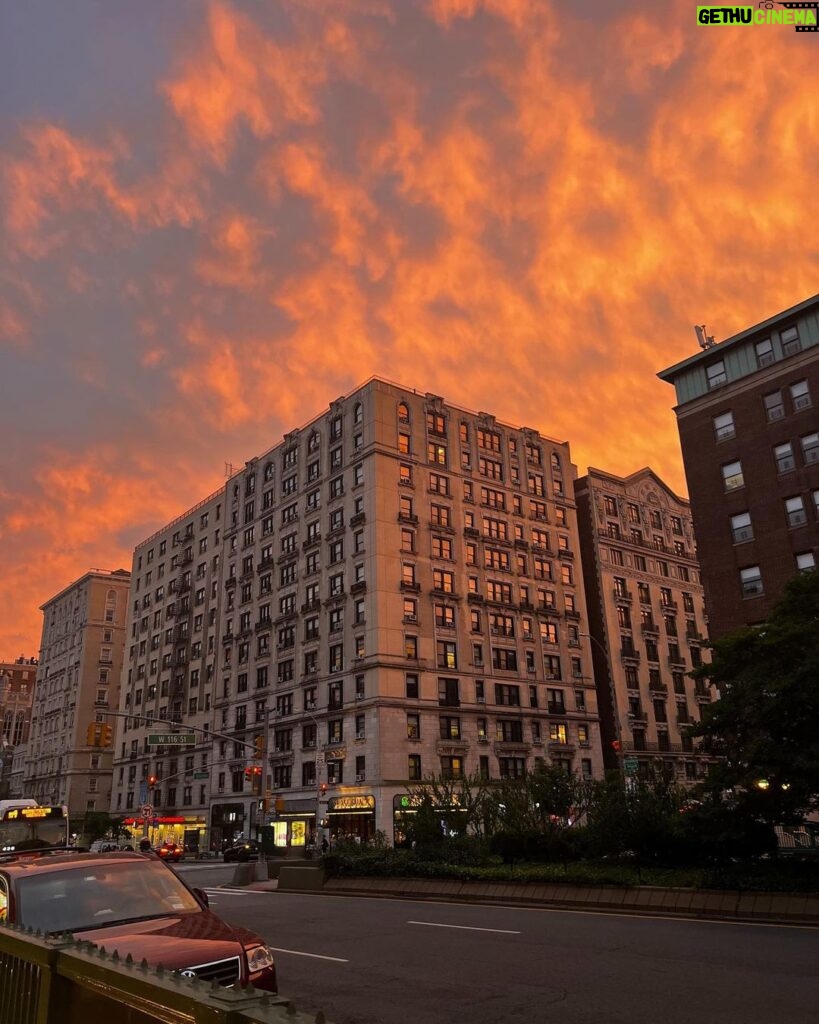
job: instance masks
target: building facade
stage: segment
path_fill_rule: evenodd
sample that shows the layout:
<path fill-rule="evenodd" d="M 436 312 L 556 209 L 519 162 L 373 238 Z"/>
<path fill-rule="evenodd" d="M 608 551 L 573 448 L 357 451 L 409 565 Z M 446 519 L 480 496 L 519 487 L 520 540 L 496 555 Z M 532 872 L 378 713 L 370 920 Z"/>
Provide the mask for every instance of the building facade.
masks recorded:
<path fill-rule="evenodd" d="M 130 574 L 122 569 L 111 571 L 93 569 L 41 606 L 44 618 L 29 741 L 24 770 L 23 795 L 44 804 L 67 804 L 71 818 L 78 821 L 88 812 L 109 812 L 113 748 L 88 744 L 89 725 L 113 721 L 105 714 L 118 708 Z"/>
<path fill-rule="evenodd" d="M 442 398 L 373 379 L 248 463 L 208 505 L 210 550 L 203 551 L 199 508 L 137 548 L 130 608 L 151 643 L 180 663 L 178 712 L 184 725 L 197 725 L 196 746 L 174 765 L 192 782 L 197 771 L 210 774 L 207 784 L 191 790 L 191 810 L 203 811 L 209 794 L 207 844 L 216 848 L 269 822 L 280 845 L 302 846 L 318 834 L 373 836 L 377 830 L 400 842 L 409 786 L 429 775 L 511 778 L 548 761 L 596 778 L 603 772 L 573 488 L 575 474 L 567 444 L 448 404 Z M 202 580 L 172 650 L 166 630 L 169 600 L 155 596 L 156 578 L 145 584 L 149 547 L 157 560 L 161 537 L 165 562 L 191 548 L 189 565 Z M 166 750 L 159 767 L 144 724 L 127 723 L 128 735 L 118 742 L 118 756 L 133 778 L 115 778 L 114 810 L 136 808 L 141 797 L 129 783 L 171 770 Z M 122 706 L 136 709 L 137 682 L 152 675 L 150 659 L 140 640 L 131 652 Z M 170 807 L 167 783 L 154 788 L 154 806 L 179 813 L 179 791 Z M 149 707 L 142 685 L 142 711 L 173 713 L 154 693 Z M 156 666 L 157 693 L 174 675 L 160 659 Z M 191 679 L 195 662 L 199 698 L 194 712 Z"/>
<path fill-rule="evenodd" d="M 0 663 L 0 799 L 10 798 L 15 795 L 12 775 L 14 755 L 28 743 L 33 696 L 37 670 L 37 659 L 21 658 L 11 663 Z"/>
<path fill-rule="evenodd" d="M 696 355 L 661 372 L 658 376 L 676 387 L 676 413 L 703 574 L 711 636 L 715 639 L 737 628 L 764 622 L 792 574 L 816 567 L 819 534 L 819 294 L 715 345 L 710 343 Z"/>
<path fill-rule="evenodd" d="M 136 547 L 133 558 L 126 633 L 127 643 L 114 750 L 111 810 L 137 835 L 147 832 L 155 843 L 171 838 L 193 854 L 206 850 L 213 775 L 222 766 L 214 764 L 213 719 L 216 672 L 220 650 L 220 609 L 224 489 L 219 490 Z M 173 733 L 193 739 L 187 746 L 157 742 Z M 142 816 L 142 807 L 153 807 L 150 817 Z M 222 795 L 213 788 L 213 798 L 218 804 Z M 242 748 L 239 759 L 247 755 Z"/>
<path fill-rule="evenodd" d="M 671 770 L 680 781 L 694 782 L 706 769 L 689 733 L 691 725 L 699 720 L 702 706 L 712 699 L 709 685 L 689 678 L 688 673 L 708 659 L 706 615 L 689 502 L 676 496 L 648 467 L 624 478 L 591 468 L 575 485 L 583 566 L 606 765 L 631 775 L 651 766 Z"/>

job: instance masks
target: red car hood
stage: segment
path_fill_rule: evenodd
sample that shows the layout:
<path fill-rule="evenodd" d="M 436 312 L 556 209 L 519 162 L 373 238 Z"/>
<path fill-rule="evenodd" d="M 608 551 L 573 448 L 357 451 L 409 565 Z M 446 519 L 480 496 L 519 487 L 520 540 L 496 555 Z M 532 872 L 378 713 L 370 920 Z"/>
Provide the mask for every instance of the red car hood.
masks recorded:
<path fill-rule="evenodd" d="M 240 973 L 243 978 L 246 973 L 243 952 L 243 932 L 235 930 L 206 909 L 199 913 L 183 915 L 171 915 L 145 921 L 134 921 L 102 928 L 94 928 L 73 933 L 75 938 L 102 946 L 111 954 L 115 949 L 122 958 L 129 954 L 138 962 L 145 958 L 152 967 L 161 964 L 166 968 L 174 970 L 238 956 L 241 964 Z"/>

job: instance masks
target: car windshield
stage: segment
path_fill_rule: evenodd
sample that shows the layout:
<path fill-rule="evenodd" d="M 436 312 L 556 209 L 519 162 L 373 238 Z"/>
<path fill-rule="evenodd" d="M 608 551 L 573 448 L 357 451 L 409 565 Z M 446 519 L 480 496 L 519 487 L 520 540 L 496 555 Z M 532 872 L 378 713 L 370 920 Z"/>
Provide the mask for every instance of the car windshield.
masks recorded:
<path fill-rule="evenodd" d="M 193 896 L 161 862 L 140 859 L 96 865 L 87 861 L 81 864 L 19 880 L 17 887 L 18 924 L 50 933 L 87 930 L 151 918 L 199 912 L 201 908 Z"/>

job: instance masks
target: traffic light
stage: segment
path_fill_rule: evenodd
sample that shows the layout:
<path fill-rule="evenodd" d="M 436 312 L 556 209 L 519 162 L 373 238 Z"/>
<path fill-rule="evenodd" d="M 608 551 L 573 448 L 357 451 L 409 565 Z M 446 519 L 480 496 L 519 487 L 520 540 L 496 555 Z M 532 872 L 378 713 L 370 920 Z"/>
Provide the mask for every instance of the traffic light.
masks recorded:
<path fill-rule="evenodd" d="M 321 783 L 320 786 L 320 792 L 322 796 L 326 795 L 327 789 L 327 783 Z"/>
<path fill-rule="evenodd" d="M 113 728 L 111 724 L 106 723 L 102 724 L 101 737 L 101 745 L 104 747 L 109 747 L 113 745 Z"/>
<path fill-rule="evenodd" d="M 90 746 L 97 746 L 101 745 L 102 731 L 102 724 L 98 722 L 93 722 L 88 725 L 86 735 L 86 743 Z"/>
<path fill-rule="evenodd" d="M 147 784 L 149 788 L 153 788 L 157 785 L 158 779 L 157 775 L 153 774 L 149 774 L 147 778 Z"/>
<path fill-rule="evenodd" d="M 254 737 L 254 758 L 259 760 L 263 758 L 264 754 L 264 736 L 260 734 Z"/>
<path fill-rule="evenodd" d="M 611 745 L 615 752 L 619 753 L 621 749 L 621 744 L 619 740 L 614 740 Z"/>

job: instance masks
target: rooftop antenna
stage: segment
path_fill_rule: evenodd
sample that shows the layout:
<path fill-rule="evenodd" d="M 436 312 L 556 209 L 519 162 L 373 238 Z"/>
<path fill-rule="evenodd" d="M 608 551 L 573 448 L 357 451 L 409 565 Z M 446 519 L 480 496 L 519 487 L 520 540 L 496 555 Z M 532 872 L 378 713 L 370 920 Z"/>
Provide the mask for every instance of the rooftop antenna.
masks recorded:
<path fill-rule="evenodd" d="M 224 463 L 225 467 L 225 477 L 230 478 L 233 474 L 234 468 L 232 463 L 227 461 Z"/>
<path fill-rule="evenodd" d="M 704 350 L 714 346 L 715 342 L 713 336 L 706 335 L 706 325 L 695 325 L 694 328 L 700 348 Z"/>

